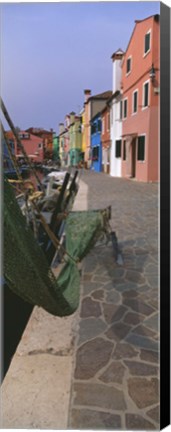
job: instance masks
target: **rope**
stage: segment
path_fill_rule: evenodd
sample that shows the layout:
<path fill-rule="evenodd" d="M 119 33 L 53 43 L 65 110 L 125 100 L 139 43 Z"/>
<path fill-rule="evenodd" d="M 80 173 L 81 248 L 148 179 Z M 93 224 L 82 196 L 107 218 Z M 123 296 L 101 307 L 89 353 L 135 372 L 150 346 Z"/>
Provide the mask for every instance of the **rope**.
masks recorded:
<path fill-rule="evenodd" d="M 62 244 L 61 246 L 60 239 L 59 241 L 53 232 L 50 228 L 48 224 L 47 224 L 45 219 L 39 210 L 34 200 L 36 198 L 33 198 L 32 201 L 32 203 L 34 207 L 38 214 L 40 220 L 43 226 L 49 237 L 57 250 L 59 247 L 60 246 L 63 252 L 76 264 L 78 264 L 79 260 L 75 260 L 66 250 Z"/>

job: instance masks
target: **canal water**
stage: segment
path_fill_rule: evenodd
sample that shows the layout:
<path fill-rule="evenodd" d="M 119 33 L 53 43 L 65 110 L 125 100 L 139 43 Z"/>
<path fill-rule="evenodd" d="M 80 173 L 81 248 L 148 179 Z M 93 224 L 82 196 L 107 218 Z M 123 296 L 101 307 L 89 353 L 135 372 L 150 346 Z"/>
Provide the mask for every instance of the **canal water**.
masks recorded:
<path fill-rule="evenodd" d="M 2 343 L 1 356 L 2 360 L 1 377 L 1 381 L 3 380 L 8 370 L 13 356 L 16 350 L 31 314 L 34 306 L 24 301 L 18 296 L 13 293 L 6 284 L 3 285 L 2 306 Z M 37 191 L 37 181 L 34 175 L 32 174 L 27 177 L 33 184 Z M 43 179 L 44 175 L 41 171 L 36 171 L 41 181 Z"/>

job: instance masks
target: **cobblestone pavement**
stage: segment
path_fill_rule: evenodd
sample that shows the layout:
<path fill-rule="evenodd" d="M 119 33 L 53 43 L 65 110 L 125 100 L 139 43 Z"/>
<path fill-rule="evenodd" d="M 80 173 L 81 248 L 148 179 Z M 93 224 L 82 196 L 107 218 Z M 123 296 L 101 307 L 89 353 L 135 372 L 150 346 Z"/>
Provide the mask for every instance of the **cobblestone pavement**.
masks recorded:
<path fill-rule="evenodd" d="M 111 226 L 116 232 L 122 252 L 124 262 L 123 266 L 118 266 L 115 261 L 111 244 L 95 247 L 84 261 L 78 327 L 77 331 L 75 360 L 73 374 L 68 429 L 100 429 L 121 430 L 125 429 L 138 430 L 159 429 L 159 370 L 158 347 L 158 313 L 159 309 L 158 286 L 158 185 L 139 183 L 135 181 L 113 178 L 101 173 L 83 171 L 81 179 L 89 186 L 88 203 L 88 209 L 102 208 L 112 204 L 112 217 Z"/>

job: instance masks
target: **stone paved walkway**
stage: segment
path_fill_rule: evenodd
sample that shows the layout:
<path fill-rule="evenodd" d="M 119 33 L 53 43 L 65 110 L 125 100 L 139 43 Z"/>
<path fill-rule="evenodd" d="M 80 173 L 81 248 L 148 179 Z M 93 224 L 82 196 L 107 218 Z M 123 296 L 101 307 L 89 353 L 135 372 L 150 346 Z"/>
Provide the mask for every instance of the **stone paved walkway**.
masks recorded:
<path fill-rule="evenodd" d="M 81 178 L 88 186 L 88 208 L 102 208 L 112 204 L 112 217 L 111 226 L 116 232 L 123 255 L 124 263 L 120 268 L 115 262 L 111 244 L 96 246 L 84 261 L 79 319 L 72 384 L 68 428 L 81 429 L 125 429 L 138 430 L 159 429 L 159 370 L 158 347 L 159 306 L 158 271 L 158 185 L 139 183 L 129 180 L 112 178 L 104 174 L 84 171 Z"/>

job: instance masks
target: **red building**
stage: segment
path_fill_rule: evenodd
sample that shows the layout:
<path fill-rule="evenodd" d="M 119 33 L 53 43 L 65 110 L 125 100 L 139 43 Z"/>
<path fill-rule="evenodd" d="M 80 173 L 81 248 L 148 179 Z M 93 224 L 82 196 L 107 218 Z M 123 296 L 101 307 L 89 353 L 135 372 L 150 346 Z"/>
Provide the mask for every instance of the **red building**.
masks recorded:
<path fill-rule="evenodd" d="M 108 105 L 106 105 L 104 109 L 103 109 L 101 113 L 102 127 L 101 135 L 102 145 L 102 171 L 106 173 L 109 173 L 110 171 L 110 148 L 111 144 L 110 135 L 110 109 Z"/>
<path fill-rule="evenodd" d="M 37 162 L 42 162 L 44 158 L 43 143 L 43 139 L 25 131 L 19 131 L 19 137 L 26 152 L 30 160 Z M 14 142 L 14 146 L 15 152 L 16 157 L 23 156 L 23 155 L 20 149 L 12 132 L 7 130 L 6 134 L 7 138 L 13 141 Z"/>
<path fill-rule="evenodd" d="M 154 15 L 140 21 L 135 21 L 135 26 L 125 54 L 122 66 L 122 127 L 122 176 L 135 178 L 140 181 L 158 181 L 159 151 L 159 81 L 160 77 L 159 72 L 160 58 L 159 35 L 160 37 L 159 15 Z"/>
<path fill-rule="evenodd" d="M 53 129 L 50 129 L 50 131 L 46 130 L 42 128 L 37 128 L 31 127 L 26 130 L 26 132 L 27 132 L 43 139 L 44 157 L 44 158 L 48 159 L 52 159 L 53 155 Z"/>

